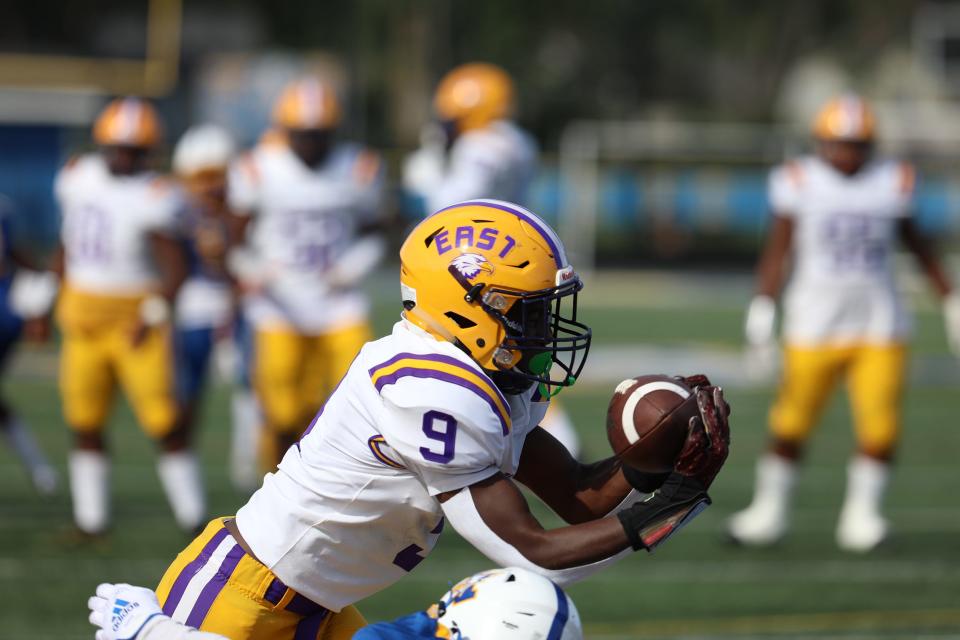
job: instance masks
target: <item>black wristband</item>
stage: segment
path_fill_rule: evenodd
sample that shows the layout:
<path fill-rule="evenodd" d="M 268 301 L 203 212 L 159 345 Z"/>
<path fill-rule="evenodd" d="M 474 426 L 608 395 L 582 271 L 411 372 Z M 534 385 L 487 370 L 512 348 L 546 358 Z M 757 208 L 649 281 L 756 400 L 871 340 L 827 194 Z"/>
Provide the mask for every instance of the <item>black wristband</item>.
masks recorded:
<path fill-rule="evenodd" d="M 617 515 L 634 550 L 645 549 L 650 550 L 682 526 L 712 501 L 701 483 L 697 479 L 675 473 L 671 473 L 661 487 L 647 499 L 619 512 Z M 661 524 L 667 529 L 657 534 L 653 543 L 645 542 L 643 534 L 657 528 Z M 677 521 L 670 522 L 675 516 Z"/>
<path fill-rule="evenodd" d="M 652 493 L 661 487 L 671 474 L 671 472 L 655 473 L 644 472 L 624 464 L 622 468 L 623 475 L 633 488 L 643 493 Z"/>

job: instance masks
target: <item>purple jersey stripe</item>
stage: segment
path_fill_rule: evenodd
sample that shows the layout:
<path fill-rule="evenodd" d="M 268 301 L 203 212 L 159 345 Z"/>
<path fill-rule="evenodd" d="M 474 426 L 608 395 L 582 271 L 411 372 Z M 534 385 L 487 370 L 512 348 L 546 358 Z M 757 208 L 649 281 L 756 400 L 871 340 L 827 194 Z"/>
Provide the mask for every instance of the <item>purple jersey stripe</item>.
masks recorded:
<path fill-rule="evenodd" d="M 503 414 L 489 393 L 473 382 L 449 373 L 427 369 L 405 367 L 385 376 L 379 378 L 375 386 L 378 392 L 387 385 L 396 383 L 399 379 L 404 377 L 427 378 L 440 380 L 460 386 L 471 391 L 483 399 L 490 407 L 499 420 L 504 435 L 508 434 L 510 429 L 509 416 Z"/>
<path fill-rule="evenodd" d="M 482 370 L 477 367 L 473 367 L 453 357 L 439 354 L 417 354 L 404 352 L 398 354 L 387 361 L 372 367 L 368 372 L 371 378 L 380 370 L 405 359 L 443 363 L 460 368 L 476 375 L 488 383 L 490 388 L 494 391 L 503 404 L 509 415 L 510 410 L 509 404 L 504 396 L 489 377 Z"/>
<path fill-rule="evenodd" d="M 432 215 L 451 209 L 466 206 L 485 206 L 504 211 L 515 215 L 533 226 L 546 241 L 552 252 L 558 270 L 567 267 L 567 261 L 565 253 L 559 239 L 548 225 L 533 213 L 523 208 L 508 202 L 493 200 L 471 200 L 458 203 L 439 210 Z"/>
<path fill-rule="evenodd" d="M 245 554 L 239 544 L 235 544 L 226 555 L 219 569 L 201 591 L 191 612 L 184 623 L 188 626 L 196 628 L 200 627 L 217 597 L 224 587 L 236 568 L 239 562 Z"/>
<path fill-rule="evenodd" d="M 172 616 L 180 602 L 189 583 L 199 570 L 203 568 L 209 560 L 213 552 L 228 535 L 226 528 L 220 528 L 201 550 L 197 557 L 185 566 L 175 581 L 163 606 L 164 615 Z"/>

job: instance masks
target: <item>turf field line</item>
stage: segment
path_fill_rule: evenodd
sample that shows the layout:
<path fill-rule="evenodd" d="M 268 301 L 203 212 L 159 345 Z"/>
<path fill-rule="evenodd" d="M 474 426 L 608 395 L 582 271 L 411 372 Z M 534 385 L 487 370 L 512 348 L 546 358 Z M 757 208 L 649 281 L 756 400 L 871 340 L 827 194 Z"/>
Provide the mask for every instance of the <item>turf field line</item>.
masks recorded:
<path fill-rule="evenodd" d="M 585 635 L 590 638 L 648 638 L 671 637 L 716 637 L 718 633 L 724 635 L 748 633 L 790 634 L 790 638 L 796 638 L 796 633 L 806 633 L 875 630 L 882 631 L 910 631 L 948 627 L 960 628 L 960 609 L 933 609 L 929 610 L 883 611 L 857 611 L 799 614 L 784 614 L 691 620 L 685 619 L 656 621 L 623 625 L 588 624 Z"/>

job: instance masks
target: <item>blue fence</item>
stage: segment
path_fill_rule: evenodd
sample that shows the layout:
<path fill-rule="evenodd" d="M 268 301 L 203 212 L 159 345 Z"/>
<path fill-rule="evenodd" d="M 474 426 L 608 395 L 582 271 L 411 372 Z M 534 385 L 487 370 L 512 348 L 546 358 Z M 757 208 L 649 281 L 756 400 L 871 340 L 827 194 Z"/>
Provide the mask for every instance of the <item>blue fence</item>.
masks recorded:
<path fill-rule="evenodd" d="M 711 168 L 644 169 L 608 168 L 600 172 L 598 207 L 600 228 L 614 232 L 641 229 L 655 221 L 692 232 L 715 232 L 755 236 L 764 229 L 769 212 L 766 190 L 767 170 L 763 168 L 749 169 Z M 921 227 L 928 233 L 960 235 L 960 181 L 951 176 L 931 174 L 920 183 L 915 201 L 915 213 Z M 570 195 L 570 187 L 556 169 L 543 169 L 532 187 L 529 206 L 554 223 Z M 423 215 L 421 203 L 408 197 L 405 201 L 404 212 L 413 219 Z"/>
<path fill-rule="evenodd" d="M 765 168 L 683 167 L 611 167 L 600 170 L 598 203 L 599 225 L 602 230 L 623 231 L 643 229 L 655 222 L 693 233 L 714 232 L 755 236 L 763 230 L 768 213 Z M 0 191 L 13 201 L 16 214 L 15 227 L 21 239 L 33 243 L 48 242 L 56 236 L 57 216 L 52 194 L 53 177 L 64 158 L 61 130 L 56 127 L 28 126 L 0 126 Z M 932 172 L 922 177 L 916 198 L 916 213 L 921 226 L 928 233 L 960 236 L 960 180 L 957 176 Z M 570 196 L 571 187 L 554 167 L 547 166 L 541 172 L 532 188 L 530 207 L 554 222 Z M 423 215 L 422 202 L 405 195 L 400 207 L 407 217 L 415 219 Z"/>

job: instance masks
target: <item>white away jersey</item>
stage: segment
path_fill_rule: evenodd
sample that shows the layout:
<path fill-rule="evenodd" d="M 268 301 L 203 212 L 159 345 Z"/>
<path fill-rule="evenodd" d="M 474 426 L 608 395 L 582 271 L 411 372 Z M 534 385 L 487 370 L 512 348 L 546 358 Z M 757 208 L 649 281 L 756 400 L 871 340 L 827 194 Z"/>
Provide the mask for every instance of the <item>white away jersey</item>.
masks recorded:
<path fill-rule="evenodd" d="M 100 154 L 89 154 L 70 161 L 58 174 L 55 183 L 55 194 L 61 210 L 62 222 L 61 237 L 65 253 L 66 281 L 74 288 L 85 292 L 104 295 L 139 295 L 154 287 L 158 276 L 150 254 L 149 237 L 151 232 L 176 233 L 178 229 L 178 213 L 182 206 L 182 197 L 172 182 L 148 172 L 130 176 L 112 176 Z"/>
<path fill-rule="evenodd" d="M 912 167 L 903 163 L 886 160 L 873 161 L 853 176 L 845 176 L 817 157 L 807 156 L 774 169 L 770 178 L 770 201 L 775 214 L 792 218 L 794 222 L 793 250 L 794 264 L 792 276 L 784 297 L 784 337 L 790 344 L 805 345 L 887 342 L 908 337 L 911 322 L 896 288 L 893 260 L 898 220 L 909 215 L 915 179 Z"/>
<path fill-rule="evenodd" d="M 366 345 L 297 446 L 290 447 L 275 473 L 267 475 L 262 486 L 237 514 L 237 526 L 256 556 L 290 587 L 335 612 L 386 587 L 413 569 L 432 549 L 443 527 L 442 510 L 436 494 L 465 487 L 501 471 L 510 475 L 516 471 L 525 437 L 543 418 L 548 403 L 532 401 L 534 390 L 520 396 L 503 396 L 473 360 L 449 342 L 438 341 L 406 321 L 397 322 L 391 335 Z"/>
<path fill-rule="evenodd" d="M 232 169 L 229 179 L 229 203 L 234 212 L 254 214 L 249 242 L 265 261 L 272 278 L 265 293 L 251 297 L 246 304 L 250 319 L 257 325 L 278 324 L 290 326 L 304 333 L 322 333 L 340 325 L 363 321 L 368 313 L 368 301 L 360 291 L 331 288 L 325 280 L 325 274 L 356 239 L 358 228 L 377 219 L 381 203 L 383 174 L 379 155 L 354 145 L 344 143 L 335 147 L 322 165 L 315 169 L 308 167 L 285 144 L 268 143 L 260 145 L 240 159 Z"/>
<path fill-rule="evenodd" d="M 443 171 L 421 186 L 430 213 L 455 203 L 478 198 L 495 199 L 519 203 L 527 203 L 530 184 L 535 176 L 537 167 L 537 148 L 530 135 L 509 121 L 501 120 L 492 123 L 485 128 L 468 131 L 457 138 L 449 152 L 448 164 Z"/>

